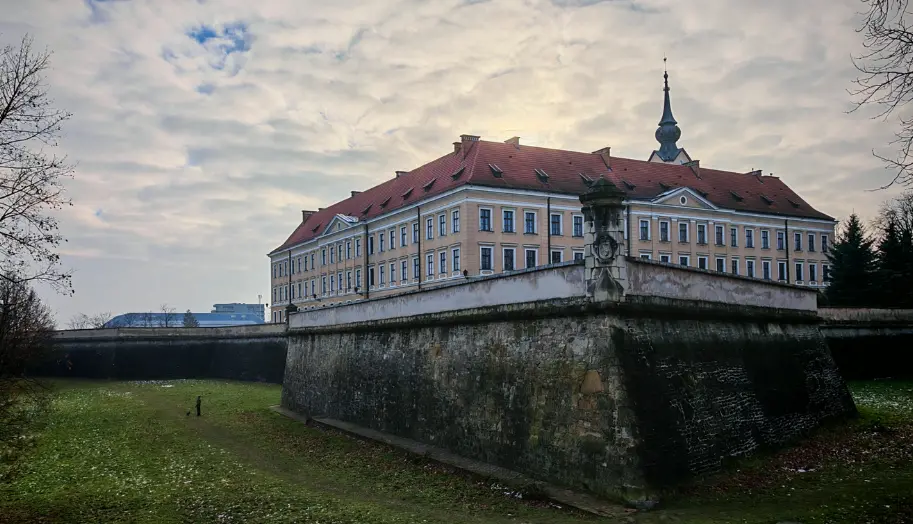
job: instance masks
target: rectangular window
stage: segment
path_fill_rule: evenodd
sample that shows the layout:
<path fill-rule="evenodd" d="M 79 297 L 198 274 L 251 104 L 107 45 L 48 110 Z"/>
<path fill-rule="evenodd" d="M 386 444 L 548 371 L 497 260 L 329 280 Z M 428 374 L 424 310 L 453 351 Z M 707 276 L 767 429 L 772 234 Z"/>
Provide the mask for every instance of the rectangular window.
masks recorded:
<path fill-rule="evenodd" d="M 460 256 L 460 248 L 452 248 L 452 271 L 456 273 L 457 272 L 461 271 Z"/>
<path fill-rule="evenodd" d="M 703 245 L 707 244 L 707 224 L 699 224 L 696 226 L 697 236 L 697 242 L 699 245 Z"/>
<path fill-rule="evenodd" d="M 419 279 L 419 257 L 417 257 L 419 256 L 413 257 L 413 279 Z"/>
<path fill-rule="evenodd" d="M 346 275 L 347 291 L 351 290 L 352 288 L 352 272 L 348 271 Z"/>
<path fill-rule="evenodd" d="M 401 226 L 400 229 L 400 243 L 401 247 L 406 246 L 407 246 L 407 227 L 405 226 Z"/>
<path fill-rule="evenodd" d="M 584 259 L 584 252 L 582 251 L 574 251 L 573 254 L 573 261 L 578 262 L 583 261 Z"/>
<path fill-rule="evenodd" d="M 809 282 L 814 283 L 817 281 L 817 267 L 815 264 L 811 263 L 808 266 L 808 278 Z"/>
<path fill-rule="evenodd" d="M 334 264 L 335 262 L 335 254 L 336 250 L 335 249 L 331 247 L 329 250 L 330 258 L 329 262 L 331 263 L 329 264 Z"/>
<path fill-rule="evenodd" d="M 755 277 L 755 261 L 753 260 L 748 260 L 746 261 L 747 271 L 747 276 L 753 278 Z"/>
<path fill-rule="evenodd" d="M 419 224 L 420 223 L 416 222 L 412 224 L 413 243 L 418 243 L 419 241 Z"/>
<path fill-rule="evenodd" d="M 639 220 L 639 240 L 645 241 L 650 240 L 650 229 L 649 224 L 650 224 L 649 220 Z"/>
<path fill-rule="evenodd" d="M 302 296 L 302 282 L 298 282 L 297 288 L 298 286 L 298 293 L 297 295 L 300 299 Z"/>
<path fill-rule="evenodd" d="M 328 291 L 327 286 L 327 277 L 325 276 L 321 278 L 322 282 L 321 288 L 323 296 L 324 295 L 326 295 Z"/>
<path fill-rule="evenodd" d="M 274 288 L 273 291 L 273 303 L 278 302 L 277 295 L 277 288 Z"/>
<path fill-rule="evenodd" d="M 390 248 L 392 250 L 396 248 L 396 233 L 395 229 L 393 229 L 389 231 Z"/>
<path fill-rule="evenodd" d="M 771 278 L 771 265 L 770 261 L 764 261 L 762 262 L 763 272 L 763 279 L 770 280 Z"/>
<path fill-rule="evenodd" d="M 798 252 L 802 251 L 801 238 L 801 234 L 797 232 L 797 233 L 794 234 L 794 251 Z"/>
<path fill-rule="evenodd" d="M 823 282 L 829 282 L 830 280 L 830 266 L 827 264 L 823 264 L 822 267 L 822 278 Z"/>
<path fill-rule="evenodd" d="M 340 292 L 342 293 L 344 291 L 343 287 L 344 283 L 343 278 L 343 273 L 341 272 L 337 274 L 337 279 L 339 291 Z"/>
<path fill-rule="evenodd" d="M 524 232 L 527 234 L 536 234 L 536 212 L 525 212 L 525 227 Z"/>
<path fill-rule="evenodd" d="M 389 266 L 389 270 L 390 282 L 391 286 L 394 286 L 396 282 L 397 278 L 396 277 L 396 264 L 394 263 L 390 263 Z"/>
<path fill-rule="evenodd" d="M 356 289 L 361 288 L 362 284 L 362 277 L 361 270 L 359 267 L 357 270 L 356 268 L 355 279 L 355 285 Z"/>
<path fill-rule="evenodd" d="M 533 249 L 525 249 L 525 268 L 530 269 L 536 267 L 537 263 L 537 250 Z"/>
<path fill-rule="evenodd" d="M 361 240 L 362 239 L 358 238 L 355 241 L 355 256 L 360 258 L 362 254 L 361 249 Z"/>
<path fill-rule="evenodd" d="M 346 259 L 349 260 L 352 258 L 352 242 L 347 240 L 346 245 Z"/>
<path fill-rule="evenodd" d="M 787 278 L 787 266 L 786 262 L 778 262 L 778 280 L 786 282 Z"/>
<path fill-rule="evenodd" d="M 321 251 L 321 266 L 326 265 L 326 248 L 323 248 Z"/>
<path fill-rule="evenodd" d="M 745 247 L 750 248 L 754 248 L 754 229 L 750 228 L 745 228 L 745 232 L 746 240 Z"/>
<path fill-rule="evenodd" d="M 639 255 L 641 259 L 646 260 L 650 260 L 651 258 L 651 254 L 647 253 L 642 253 Z"/>
<path fill-rule="evenodd" d="M 562 214 L 553 213 L 550 218 L 550 227 L 552 236 L 562 236 Z"/>
<path fill-rule="evenodd" d="M 340 262 L 344 261 L 343 260 L 343 245 L 341 242 L 337 247 L 337 260 Z"/>
<path fill-rule="evenodd" d="M 313 252 L 310 256 L 310 259 L 312 271 L 315 267 L 315 256 Z"/>
<path fill-rule="evenodd" d="M 660 242 L 669 242 L 670 240 L 669 226 L 669 222 L 665 221 L 661 221 L 659 225 L 660 225 Z"/>
<path fill-rule="evenodd" d="M 583 216 L 579 215 L 573 215 L 573 237 L 583 237 Z"/>
<path fill-rule="evenodd" d="M 708 268 L 708 258 L 706 257 L 700 257 L 702 256 L 698 257 L 698 268 L 701 269 L 707 270 Z"/>
<path fill-rule="evenodd" d="M 715 226 L 715 244 L 718 246 L 724 246 L 724 227 L 719 225 Z"/>
<path fill-rule="evenodd" d="M 770 232 L 767 230 L 763 230 L 760 232 L 761 238 L 761 245 L 762 249 L 770 249 Z"/>
<path fill-rule="evenodd" d="M 689 266 L 689 258 L 690 257 L 681 255 L 680 257 L 679 255 L 679 265 L 685 266 Z"/>
<path fill-rule="evenodd" d="M 373 255 L 374 253 L 374 236 L 368 236 L 367 239 L 367 249 L 368 255 Z"/>
<path fill-rule="evenodd" d="M 408 279 L 408 265 L 406 260 L 402 260 L 400 266 L 400 278 L 403 283 L 405 283 Z"/>
<path fill-rule="evenodd" d="M 785 248 L 785 235 L 783 231 L 777 231 L 776 236 L 776 243 L 777 241 L 776 249 L 779 250 L 784 250 Z"/>
<path fill-rule="evenodd" d="M 383 232 L 382 233 L 378 233 L 378 249 L 379 253 L 385 251 L 385 236 Z"/>
<path fill-rule="evenodd" d="M 514 221 L 514 210 L 503 210 L 503 231 L 511 233 L 515 232 Z"/>
<path fill-rule="evenodd" d="M 821 237 L 821 252 L 823 253 L 827 253 L 829 244 L 829 238 L 827 234 L 822 234 Z"/>
<path fill-rule="evenodd" d="M 379 265 L 379 286 L 382 287 L 385 285 L 386 279 L 386 269 L 384 265 L 382 264 L 383 265 Z"/>
<path fill-rule="evenodd" d="M 739 275 L 739 259 L 734 257 L 731 261 L 731 273 L 734 275 Z"/>
<path fill-rule="evenodd" d="M 679 222 L 678 225 L 679 243 L 687 243 L 689 240 L 688 234 L 689 232 L 688 226 L 689 224 L 685 222 Z"/>
<path fill-rule="evenodd" d="M 482 231 L 492 231 L 491 214 L 491 209 L 480 209 L 479 222 L 479 229 Z"/>
<path fill-rule="evenodd" d="M 670 263 L 671 259 L 670 255 L 666 254 L 661 254 L 660 257 L 660 262 L 666 263 Z"/>
<path fill-rule="evenodd" d="M 514 257 L 514 253 L 515 253 L 513 248 L 503 248 L 503 271 L 513 271 L 515 268 Z"/>
<path fill-rule="evenodd" d="M 563 251 L 561 250 L 552 250 L 550 256 L 550 262 L 553 264 L 557 264 L 562 262 L 563 256 Z"/>
<path fill-rule="evenodd" d="M 803 275 L 804 273 L 803 268 L 803 264 L 801 263 L 796 263 L 795 266 L 795 282 L 800 282 L 804 280 Z"/>
<path fill-rule="evenodd" d="M 426 221 L 426 239 L 428 240 L 433 239 L 433 219 L 431 218 L 427 218 Z"/>
<path fill-rule="evenodd" d="M 738 247 L 738 233 L 737 228 L 731 226 L 730 231 L 730 243 L 731 247 Z"/>
<path fill-rule="evenodd" d="M 277 270 L 277 265 L 275 264 L 273 264 L 272 269 L 272 278 L 274 278 L 274 279 L 278 277 Z"/>
<path fill-rule="evenodd" d="M 331 293 L 335 292 L 335 278 L 332 274 L 330 277 L 330 291 Z"/>
<path fill-rule="evenodd" d="M 297 260 L 297 273 L 301 273 L 302 269 L 302 262 L 301 257 L 298 257 Z"/>
<path fill-rule="evenodd" d="M 716 270 L 719 272 L 724 273 L 725 271 L 725 258 L 720 257 L 716 257 Z"/>
<path fill-rule="evenodd" d="M 813 233 L 809 233 L 808 236 L 808 251 L 811 252 L 815 252 L 815 243 L 816 245 L 815 238 L 815 234 Z"/>
<path fill-rule="evenodd" d="M 375 267 L 371 266 L 373 267 L 369 267 L 368 272 L 368 283 L 369 287 L 374 287 L 375 285 Z"/>
<path fill-rule="evenodd" d="M 433 254 L 427 254 L 427 260 L 426 277 L 429 279 L 433 279 L 435 274 L 434 267 L 434 258 Z"/>
<path fill-rule="evenodd" d="M 447 236 L 446 221 L 446 214 L 438 214 L 438 222 L 439 236 Z"/>
<path fill-rule="evenodd" d="M 447 257 L 447 253 L 443 251 L 439 253 L 439 273 L 443 275 L 447 273 L 446 263 Z"/>
<path fill-rule="evenodd" d="M 314 279 L 311 280 L 311 285 L 310 285 L 312 297 L 315 295 L 316 295 L 315 285 L 316 283 Z"/>
<path fill-rule="evenodd" d="M 460 223 L 459 210 L 453 210 L 451 214 L 452 214 L 452 232 L 457 234 L 460 230 Z"/>
<path fill-rule="evenodd" d="M 480 250 L 480 270 L 487 271 L 492 271 L 492 247 L 482 247 Z"/>

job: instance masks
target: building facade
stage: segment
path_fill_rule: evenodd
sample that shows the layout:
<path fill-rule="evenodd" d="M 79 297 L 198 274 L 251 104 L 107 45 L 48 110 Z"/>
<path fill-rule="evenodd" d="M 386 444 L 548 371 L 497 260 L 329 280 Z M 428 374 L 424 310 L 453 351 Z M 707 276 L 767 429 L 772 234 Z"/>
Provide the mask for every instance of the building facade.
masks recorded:
<path fill-rule="evenodd" d="M 223 327 L 261 324 L 265 324 L 265 306 L 260 304 L 230 303 L 228 304 L 214 304 L 212 311 L 208 313 L 192 313 L 199 327 Z M 128 313 L 115 316 L 103 326 L 106 328 L 131 327 L 183 327 L 185 313 L 176 311 L 167 313 L 161 312 Z"/>
<path fill-rule="evenodd" d="M 827 285 L 829 268 L 826 253 L 834 238 L 835 220 L 813 208 L 778 178 L 757 171 L 738 173 L 703 168 L 675 143 L 681 136 L 672 114 L 666 73 L 663 114 L 656 136 L 661 147 L 645 161 L 613 157 L 608 147 L 591 153 L 522 146 L 517 136 L 502 143 L 464 134 L 451 152 L 410 172 L 397 171 L 395 177 L 364 192 L 353 191 L 348 199 L 317 211 L 302 211 L 302 221 L 281 246 L 269 254 L 272 287 L 271 322 L 284 322 L 289 306 L 307 308 L 410 291 L 468 278 L 584 258 L 584 221 L 579 195 L 601 176 L 626 192 L 625 249 L 629 255 L 705 269 L 816 287 Z"/>

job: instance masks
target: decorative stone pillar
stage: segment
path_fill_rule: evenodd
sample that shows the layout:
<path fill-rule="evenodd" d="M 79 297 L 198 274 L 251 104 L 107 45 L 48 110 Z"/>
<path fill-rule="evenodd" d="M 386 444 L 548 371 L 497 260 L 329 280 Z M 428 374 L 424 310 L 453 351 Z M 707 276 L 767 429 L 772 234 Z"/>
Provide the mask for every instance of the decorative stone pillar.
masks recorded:
<path fill-rule="evenodd" d="M 621 300 L 626 293 L 626 262 L 623 253 L 624 232 L 623 219 L 624 202 L 625 193 L 601 175 L 580 198 L 585 222 L 585 267 L 587 282 L 587 294 L 596 301 Z"/>

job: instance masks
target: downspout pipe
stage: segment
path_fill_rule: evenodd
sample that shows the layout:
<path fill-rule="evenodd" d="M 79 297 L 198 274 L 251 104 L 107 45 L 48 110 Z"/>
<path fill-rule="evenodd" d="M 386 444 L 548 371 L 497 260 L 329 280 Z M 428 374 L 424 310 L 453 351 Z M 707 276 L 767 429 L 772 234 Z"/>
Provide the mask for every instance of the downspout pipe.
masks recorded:
<path fill-rule="evenodd" d="M 370 288 L 368 284 L 368 238 L 369 233 L 368 228 L 368 224 L 366 221 L 365 226 L 365 235 L 363 243 L 363 272 L 364 280 L 363 286 L 365 300 L 369 298 Z"/>
<path fill-rule="evenodd" d="M 791 272 L 790 267 L 790 247 L 789 249 L 790 239 L 788 229 L 788 219 L 785 219 L 784 222 L 785 244 L 786 258 L 786 283 L 790 283 L 791 278 L 790 277 Z"/>
<path fill-rule="evenodd" d="M 422 244 L 422 234 L 421 211 L 421 207 L 417 205 L 417 241 L 418 239 L 417 245 L 418 269 L 417 289 L 421 291 L 422 277 L 422 272 L 423 264 L 421 248 Z"/>
<path fill-rule="evenodd" d="M 553 263 L 552 262 L 551 251 L 551 197 L 547 197 L 547 250 L 546 257 L 549 264 Z"/>

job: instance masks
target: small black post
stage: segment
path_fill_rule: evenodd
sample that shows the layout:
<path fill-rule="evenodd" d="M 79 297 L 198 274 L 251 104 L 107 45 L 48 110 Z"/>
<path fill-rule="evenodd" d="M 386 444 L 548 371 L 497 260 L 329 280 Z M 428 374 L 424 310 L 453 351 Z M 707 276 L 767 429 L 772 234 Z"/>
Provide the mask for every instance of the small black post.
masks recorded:
<path fill-rule="evenodd" d="M 201 396 L 197 396 L 196 403 L 196 413 L 198 417 L 201 416 Z"/>

